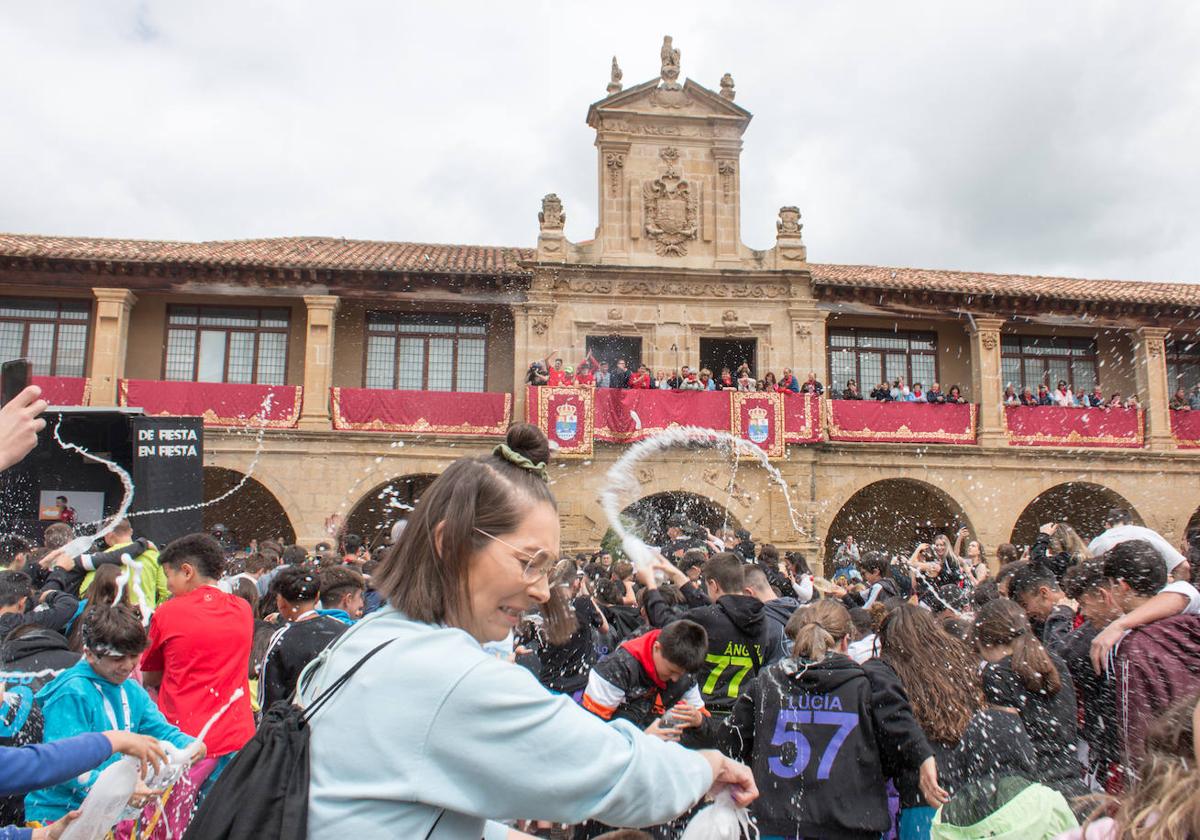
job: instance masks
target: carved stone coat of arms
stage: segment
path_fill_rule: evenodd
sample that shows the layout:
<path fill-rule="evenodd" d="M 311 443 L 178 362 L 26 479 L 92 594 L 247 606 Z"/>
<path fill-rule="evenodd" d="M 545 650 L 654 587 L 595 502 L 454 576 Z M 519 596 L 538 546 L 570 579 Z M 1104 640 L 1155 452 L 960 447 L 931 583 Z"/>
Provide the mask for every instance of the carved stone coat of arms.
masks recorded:
<path fill-rule="evenodd" d="M 668 167 L 667 172 L 659 178 L 645 184 L 643 190 L 646 233 L 655 243 L 658 256 L 684 256 L 687 252 L 687 241 L 697 238 L 698 210 L 696 197 L 691 193 L 688 182 L 682 179 L 673 167 Z"/>

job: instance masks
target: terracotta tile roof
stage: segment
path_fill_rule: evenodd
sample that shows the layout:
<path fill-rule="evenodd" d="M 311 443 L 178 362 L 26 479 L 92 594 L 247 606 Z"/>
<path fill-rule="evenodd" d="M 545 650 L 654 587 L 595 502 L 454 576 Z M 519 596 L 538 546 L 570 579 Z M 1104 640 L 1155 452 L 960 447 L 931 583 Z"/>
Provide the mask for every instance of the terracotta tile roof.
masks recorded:
<path fill-rule="evenodd" d="M 851 265 L 809 264 L 815 286 L 866 287 L 884 289 L 951 292 L 985 296 L 1041 297 L 1059 300 L 1082 300 L 1127 303 L 1189 306 L 1200 307 L 1200 284 L 1143 282 L 1018 275 Z"/>
<path fill-rule="evenodd" d="M 527 276 L 529 272 L 518 265 L 518 261 L 534 259 L 534 250 L 501 247 L 366 241 L 326 237 L 295 237 L 190 243 L 180 242 L 0 234 L 0 257 L 14 257 L 70 260 L 201 264 L 238 267 L 347 270 Z"/>

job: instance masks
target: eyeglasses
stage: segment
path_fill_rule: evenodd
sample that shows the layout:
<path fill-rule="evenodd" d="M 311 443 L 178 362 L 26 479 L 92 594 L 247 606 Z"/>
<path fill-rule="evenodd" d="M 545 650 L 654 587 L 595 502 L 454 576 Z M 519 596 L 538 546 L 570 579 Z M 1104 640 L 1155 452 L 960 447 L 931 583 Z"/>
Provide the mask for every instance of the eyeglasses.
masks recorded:
<path fill-rule="evenodd" d="M 548 577 L 559 558 L 547 550 L 540 549 L 532 555 L 481 529 L 473 528 L 475 532 L 508 548 L 516 554 L 516 558 L 522 565 L 522 580 L 530 584 L 542 578 Z"/>

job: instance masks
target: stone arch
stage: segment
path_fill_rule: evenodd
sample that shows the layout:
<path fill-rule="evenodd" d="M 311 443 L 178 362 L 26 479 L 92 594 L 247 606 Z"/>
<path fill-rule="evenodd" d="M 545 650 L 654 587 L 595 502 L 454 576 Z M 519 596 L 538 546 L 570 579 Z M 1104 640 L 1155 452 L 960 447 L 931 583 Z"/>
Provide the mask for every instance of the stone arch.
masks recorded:
<path fill-rule="evenodd" d="M 964 526 L 974 530 L 963 506 L 942 489 L 926 482 L 910 478 L 888 478 L 869 483 L 857 490 L 841 505 L 826 531 L 824 548 L 827 566 L 835 555 L 837 546 L 848 535 L 853 535 L 861 550 L 878 550 L 908 556 L 919 542 L 931 542 L 937 534 L 944 533 L 953 538 L 955 531 Z"/>
<path fill-rule="evenodd" d="M 420 496 L 438 476 L 430 473 L 413 473 L 395 477 L 374 487 L 360 498 L 345 518 L 340 531 L 346 534 L 358 534 L 370 548 L 386 544 L 390 538 L 390 530 L 396 521 L 407 518 L 410 508 L 419 500 Z"/>
<path fill-rule="evenodd" d="M 236 546 L 245 546 L 252 540 L 263 541 L 271 539 L 280 540 L 286 545 L 296 542 L 296 532 L 284 506 L 264 482 L 253 476 L 247 477 L 241 472 L 227 467 L 205 466 L 203 472 L 204 498 L 206 502 L 218 498 L 232 490 L 245 478 L 244 484 L 226 498 L 204 507 L 202 522 L 205 530 L 211 532 L 218 524 L 226 526 Z"/>
<path fill-rule="evenodd" d="M 716 533 L 721 527 L 742 528 L 739 519 L 722 505 L 703 495 L 684 491 L 664 491 L 644 496 L 624 508 L 621 515 L 625 520 L 633 523 L 637 533 L 651 545 L 662 545 L 666 543 L 666 521 L 671 515 L 682 514 L 694 524 L 703 526 Z"/>
<path fill-rule="evenodd" d="M 1112 489 L 1092 482 L 1077 481 L 1058 484 L 1040 492 L 1026 504 L 1013 526 L 1010 541 L 1016 545 L 1030 545 L 1035 543 L 1040 526 L 1049 522 L 1067 522 L 1085 541 L 1089 541 L 1104 530 L 1103 522 L 1108 510 L 1117 507 L 1128 510 L 1137 524 L 1144 524 L 1143 518 L 1128 500 Z"/>

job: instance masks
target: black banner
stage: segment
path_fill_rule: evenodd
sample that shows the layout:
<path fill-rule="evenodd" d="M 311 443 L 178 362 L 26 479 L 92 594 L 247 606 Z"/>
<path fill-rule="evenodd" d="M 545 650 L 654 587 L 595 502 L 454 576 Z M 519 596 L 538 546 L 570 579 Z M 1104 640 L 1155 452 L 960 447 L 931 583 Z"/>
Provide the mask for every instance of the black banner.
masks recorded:
<path fill-rule="evenodd" d="M 158 513 L 135 516 L 132 521 L 136 535 L 148 537 L 161 547 L 177 537 L 202 530 L 202 509 L 198 507 L 203 501 L 203 432 L 202 417 L 150 417 L 140 416 L 131 420 L 132 465 L 131 474 L 136 488 L 131 512 L 166 509 L 187 508 L 168 513 Z"/>

